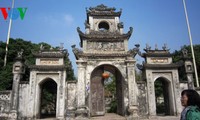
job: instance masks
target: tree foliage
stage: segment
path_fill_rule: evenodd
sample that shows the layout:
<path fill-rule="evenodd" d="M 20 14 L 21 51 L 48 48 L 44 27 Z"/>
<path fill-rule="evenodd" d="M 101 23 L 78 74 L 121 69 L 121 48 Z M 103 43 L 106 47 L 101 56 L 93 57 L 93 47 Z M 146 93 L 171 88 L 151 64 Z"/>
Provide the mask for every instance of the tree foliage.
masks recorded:
<path fill-rule="evenodd" d="M 34 52 L 38 52 L 40 48 L 41 44 L 45 47 L 43 48 L 50 49 L 51 47 L 52 46 L 48 44 L 43 42 L 37 44 L 33 43 L 30 41 L 26 41 L 22 39 L 19 38 L 15 39 L 10 38 L 8 49 L 7 64 L 4 68 L 4 60 L 6 44 L 5 42 L 0 41 L 0 90 L 7 90 L 12 88 L 12 81 L 13 77 L 12 72 L 12 66 L 14 62 L 14 60 L 17 56 L 17 52 L 21 51 L 22 48 L 24 50 L 23 54 L 25 61 L 25 65 L 27 66 L 35 64 L 35 59 L 32 53 Z M 68 80 L 73 80 L 75 79 L 72 67 L 71 65 L 69 69 L 68 67 L 67 75 L 70 77 L 66 79 Z M 28 80 L 29 78 L 29 71 L 30 70 L 26 69 L 26 73 L 24 79 L 24 80 Z M 67 56 L 65 63 L 67 64 L 71 63 L 68 57 Z M 56 47 L 52 49 L 56 49 L 58 47 Z"/>
<path fill-rule="evenodd" d="M 191 46 L 186 46 L 186 45 L 182 47 L 181 50 L 178 50 L 174 51 L 173 56 L 173 61 L 176 62 L 183 61 L 182 52 L 182 51 L 184 48 L 188 50 L 188 55 L 191 59 L 192 61 L 192 57 Z M 194 53 L 196 64 L 197 69 L 198 73 L 198 77 L 200 77 L 200 44 L 195 45 L 193 46 L 194 50 Z M 183 80 L 187 80 L 185 72 L 185 70 L 184 66 L 180 68 L 179 67 L 179 72 L 180 80 L 185 81 Z"/>

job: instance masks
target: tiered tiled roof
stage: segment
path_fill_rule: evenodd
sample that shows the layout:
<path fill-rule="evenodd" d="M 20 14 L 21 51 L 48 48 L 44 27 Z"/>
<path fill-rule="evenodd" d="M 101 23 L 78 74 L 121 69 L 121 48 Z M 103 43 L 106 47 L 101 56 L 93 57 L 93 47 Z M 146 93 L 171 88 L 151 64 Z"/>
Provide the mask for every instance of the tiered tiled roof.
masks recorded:
<path fill-rule="evenodd" d="M 78 26 L 77 30 L 79 34 L 81 41 L 81 46 L 82 48 L 82 43 L 83 39 L 86 39 L 90 41 L 90 40 L 95 41 L 103 41 L 101 40 L 106 41 L 106 40 L 113 41 L 118 41 L 126 39 L 128 40 L 130 37 L 133 31 L 133 29 L 131 26 L 130 29 L 127 33 L 123 34 L 118 33 L 120 32 L 116 32 L 100 31 L 91 31 L 90 34 L 86 34 L 81 31 L 79 27 Z"/>
<path fill-rule="evenodd" d="M 146 58 L 147 57 L 170 57 L 173 55 L 171 54 L 170 53 L 168 50 L 149 50 L 147 51 L 145 52 L 147 53 L 143 53 L 142 56 L 142 57 Z"/>
<path fill-rule="evenodd" d="M 33 53 L 34 56 L 38 58 L 62 58 L 66 56 L 66 53 L 64 53 L 60 51 L 45 51 L 47 52 L 43 52 Z"/>
<path fill-rule="evenodd" d="M 86 10 L 87 14 L 87 16 L 116 16 L 120 17 L 121 15 L 122 10 L 118 11 L 120 12 L 115 12 L 116 8 L 112 7 L 114 8 L 109 8 L 106 6 L 102 4 L 100 5 L 99 5 L 95 7 L 90 7 L 90 8 Z"/>
<path fill-rule="evenodd" d="M 81 31 L 79 27 L 78 26 L 77 30 L 81 38 L 92 39 L 109 39 L 111 38 L 116 40 L 121 38 L 122 39 L 129 39 L 133 31 L 133 29 L 131 26 L 130 29 L 127 33 L 123 34 L 121 34 L 118 32 L 101 31 L 90 31 L 90 34 L 86 34 Z"/>

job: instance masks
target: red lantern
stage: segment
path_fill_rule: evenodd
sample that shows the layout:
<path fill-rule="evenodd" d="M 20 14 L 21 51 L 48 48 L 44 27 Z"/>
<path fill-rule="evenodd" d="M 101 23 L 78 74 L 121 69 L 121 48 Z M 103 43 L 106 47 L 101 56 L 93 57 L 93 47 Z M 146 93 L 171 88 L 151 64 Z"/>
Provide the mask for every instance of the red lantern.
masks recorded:
<path fill-rule="evenodd" d="M 102 76 L 105 80 L 106 79 L 110 76 L 108 72 L 107 74 L 106 72 L 102 74 Z"/>

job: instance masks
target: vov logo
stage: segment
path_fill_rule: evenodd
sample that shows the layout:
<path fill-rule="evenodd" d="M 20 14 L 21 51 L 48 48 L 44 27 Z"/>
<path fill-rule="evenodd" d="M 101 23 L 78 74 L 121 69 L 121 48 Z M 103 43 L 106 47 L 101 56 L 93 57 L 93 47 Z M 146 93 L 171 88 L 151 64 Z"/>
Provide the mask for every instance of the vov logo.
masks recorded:
<path fill-rule="evenodd" d="M 21 20 L 23 20 L 27 10 L 27 8 L 11 8 L 7 7 L 9 8 L 0 8 L 2 15 L 4 19 L 5 20 L 9 19 L 9 18 L 13 20 L 15 20 L 19 18 L 19 16 Z"/>

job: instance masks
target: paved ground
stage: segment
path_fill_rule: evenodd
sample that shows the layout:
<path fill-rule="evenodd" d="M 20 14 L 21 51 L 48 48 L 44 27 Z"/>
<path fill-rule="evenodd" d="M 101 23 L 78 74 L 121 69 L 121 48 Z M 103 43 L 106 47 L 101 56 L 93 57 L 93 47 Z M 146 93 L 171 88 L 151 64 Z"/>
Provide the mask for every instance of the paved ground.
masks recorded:
<path fill-rule="evenodd" d="M 109 114 L 104 115 L 106 116 L 92 117 L 91 120 L 126 120 L 126 118 L 119 115 L 113 113 L 109 113 Z M 142 120 L 180 120 L 180 118 L 175 116 L 163 116 L 161 117 L 160 115 L 159 117 L 155 117 L 148 119 L 139 119 Z"/>
<path fill-rule="evenodd" d="M 126 118 L 122 116 L 112 113 L 108 113 L 104 116 L 91 117 L 91 119 L 89 120 L 126 120 Z M 139 119 L 142 120 L 180 120 L 180 118 L 175 116 L 158 116 L 160 117 L 155 117 L 148 119 Z M 51 118 L 48 118 L 46 119 L 37 119 L 40 120 L 57 120 L 54 118 L 55 119 Z M 70 118 L 69 120 L 71 120 Z"/>
<path fill-rule="evenodd" d="M 104 116 L 92 117 L 91 120 L 126 120 L 126 118 L 116 114 L 112 113 L 108 113 Z"/>
<path fill-rule="evenodd" d="M 126 120 L 126 118 L 122 116 L 112 113 L 108 113 L 106 114 L 105 115 L 105 116 L 92 117 L 91 120 Z M 153 117 L 149 119 L 139 119 L 142 120 L 180 120 L 180 118 L 175 116 L 155 116 L 157 117 Z"/>

